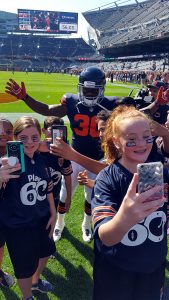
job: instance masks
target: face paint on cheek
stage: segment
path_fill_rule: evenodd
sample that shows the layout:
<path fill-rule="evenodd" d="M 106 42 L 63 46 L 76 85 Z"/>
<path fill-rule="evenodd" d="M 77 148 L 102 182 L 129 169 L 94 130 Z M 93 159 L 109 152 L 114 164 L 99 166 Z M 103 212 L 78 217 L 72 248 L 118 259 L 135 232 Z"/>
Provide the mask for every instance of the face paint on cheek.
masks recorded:
<path fill-rule="evenodd" d="M 133 141 L 129 141 L 127 142 L 126 143 L 126 147 L 135 147 L 136 145 L 137 144 Z"/>
<path fill-rule="evenodd" d="M 149 137 L 151 138 L 146 139 L 146 143 L 149 144 L 149 143 L 152 144 L 154 139 L 152 138 L 154 137 Z"/>

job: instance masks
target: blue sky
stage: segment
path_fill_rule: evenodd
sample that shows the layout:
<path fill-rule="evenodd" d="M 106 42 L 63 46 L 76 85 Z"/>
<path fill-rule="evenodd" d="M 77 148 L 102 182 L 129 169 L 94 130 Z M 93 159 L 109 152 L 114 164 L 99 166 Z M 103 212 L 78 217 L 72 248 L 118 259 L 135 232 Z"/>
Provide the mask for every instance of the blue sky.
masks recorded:
<path fill-rule="evenodd" d="M 20 0 L 3 0 L 5 1 L 1 1 L 0 10 L 5 11 L 17 13 L 17 8 L 32 9 L 59 11 L 78 12 L 83 12 L 89 10 L 106 5 L 110 3 L 113 3 L 113 1 L 107 0 L 26 0 L 28 1 Z M 131 1 L 133 2 L 134 2 L 134 0 L 130 0 L 130 1 L 125 1 L 128 3 Z M 123 4 L 125 2 L 124 0 L 120 0 Z M 119 0 L 115 2 L 119 3 Z"/>

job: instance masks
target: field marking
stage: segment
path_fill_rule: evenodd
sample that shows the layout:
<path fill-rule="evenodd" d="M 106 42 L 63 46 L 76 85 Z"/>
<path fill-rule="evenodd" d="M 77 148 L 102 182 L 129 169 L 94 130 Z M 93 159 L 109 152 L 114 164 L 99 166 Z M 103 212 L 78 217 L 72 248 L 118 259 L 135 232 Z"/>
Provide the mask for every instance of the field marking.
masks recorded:
<path fill-rule="evenodd" d="M 43 123 L 45 118 L 47 117 L 37 113 L 10 113 L 2 112 L 4 113 L 0 113 L 0 118 L 4 117 L 5 118 L 9 120 L 13 123 L 14 122 L 18 119 L 23 116 L 27 116 L 32 117 L 38 119 L 40 123 Z M 66 115 L 64 118 L 63 116 L 63 120 L 66 122 L 70 122 L 69 121 L 67 117 Z"/>
<path fill-rule="evenodd" d="M 135 89 L 139 89 L 142 88 L 138 85 L 139 86 L 135 85 L 128 85 L 121 83 L 123 84 L 119 84 L 114 82 L 113 83 L 109 82 L 110 85 L 113 86 L 117 86 L 127 88 Z"/>

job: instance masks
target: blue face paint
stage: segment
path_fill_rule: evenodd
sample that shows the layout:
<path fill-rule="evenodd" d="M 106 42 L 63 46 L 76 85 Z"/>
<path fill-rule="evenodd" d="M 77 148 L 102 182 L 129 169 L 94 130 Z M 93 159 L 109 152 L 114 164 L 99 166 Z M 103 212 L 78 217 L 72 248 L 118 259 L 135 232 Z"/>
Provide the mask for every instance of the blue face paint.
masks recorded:
<path fill-rule="evenodd" d="M 132 141 L 128 141 L 127 143 L 126 141 L 126 146 L 129 147 L 135 147 L 136 146 L 136 142 Z"/>
<path fill-rule="evenodd" d="M 150 138 L 146 139 L 146 143 L 153 143 L 153 139 L 154 141 L 153 137 L 148 137 Z"/>
<path fill-rule="evenodd" d="M 128 141 L 127 143 L 126 141 L 126 146 L 129 147 L 135 147 L 136 146 L 136 142 L 134 141 Z M 145 138 L 146 144 L 150 144 L 148 143 L 152 144 L 153 142 L 153 137 L 150 137 L 146 139 Z"/>

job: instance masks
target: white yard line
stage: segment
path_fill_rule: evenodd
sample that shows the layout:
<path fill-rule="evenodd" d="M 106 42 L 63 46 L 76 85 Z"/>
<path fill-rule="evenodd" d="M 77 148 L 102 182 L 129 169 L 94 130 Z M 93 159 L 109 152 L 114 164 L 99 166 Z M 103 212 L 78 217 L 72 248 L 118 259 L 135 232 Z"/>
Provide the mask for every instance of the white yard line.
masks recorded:
<path fill-rule="evenodd" d="M 44 123 L 43 122 L 46 117 L 36 113 L 10 113 L 2 112 L 4 113 L 0 113 L 0 118 L 3 117 L 9 119 L 12 123 L 16 121 L 19 118 L 23 116 L 28 116 L 33 117 L 38 119 L 40 123 Z M 69 122 L 67 117 L 65 117 L 63 118 L 65 122 Z"/>

